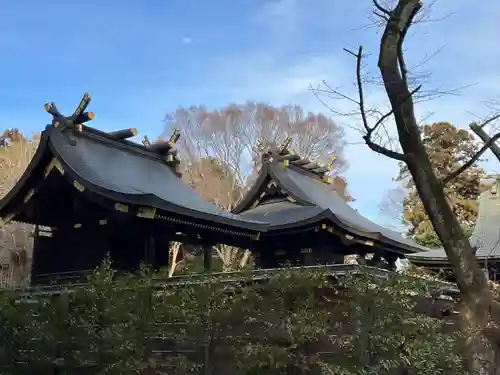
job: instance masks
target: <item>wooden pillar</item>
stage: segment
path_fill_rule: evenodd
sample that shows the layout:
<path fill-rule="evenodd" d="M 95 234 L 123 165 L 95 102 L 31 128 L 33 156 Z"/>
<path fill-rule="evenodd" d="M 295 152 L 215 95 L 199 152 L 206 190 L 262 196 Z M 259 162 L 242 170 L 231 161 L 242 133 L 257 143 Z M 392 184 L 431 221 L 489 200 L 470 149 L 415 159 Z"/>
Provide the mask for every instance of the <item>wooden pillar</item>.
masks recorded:
<path fill-rule="evenodd" d="M 304 266 L 312 266 L 317 264 L 315 255 L 318 256 L 318 254 L 314 254 L 314 250 L 311 248 L 302 248 L 300 249 L 301 257 L 301 265 Z"/>
<path fill-rule="evenodd" d="M 396 254 L 388 253 L 390 254 L 385 254 L 384 257 L 386 260 L 388 264 L 388 270 L 393 271 L 397 270 L 396 269 L 396 261 L 398 260 L 398 256 Z"/>
<path fill-rule="evenodd" d="M 270 269 L 277 268 L 279 267 L 279 263 L 276 255 L 272 248 L 264 248 L 261 250 L 260 263 L 260 268 L 263 269 Z"/>
<path fill-rule="evenodd" d="M 170 262 L 170 236 L 167 232 L 162 234 L 157 234 L 155 237 L 155 255 L 154 266 L 155 270 L 159 270 L 160 268 L 169 266 Z"/>
<path fill-rule="evenodd" d="M 211 273 L 212 269 L 212 250 L 213 244 L 209 243 L 210 244 L 204 244 L 203 247 L 203 253 L 204 269 L 206 273 Z"/>
<path fill-rule="evenodd" d="M 147 235 L 145 241 L 145 246 L 144 263 L 150 267 L 154 267 L 156 262 L 156 247 L 155 240 L 154 236 L 150 235 Z"/>

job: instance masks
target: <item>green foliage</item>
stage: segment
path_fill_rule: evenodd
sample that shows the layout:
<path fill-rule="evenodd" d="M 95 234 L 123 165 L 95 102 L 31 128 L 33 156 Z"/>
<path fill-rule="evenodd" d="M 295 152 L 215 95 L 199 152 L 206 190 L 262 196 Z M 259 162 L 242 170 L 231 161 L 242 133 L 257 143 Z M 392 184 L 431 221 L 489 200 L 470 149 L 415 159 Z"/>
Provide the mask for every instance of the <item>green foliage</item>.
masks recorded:
<path fill-rule="evenodd" d="M 267 374 L 337 374 L 354 375 L 407 373 L 412 374 L 460 374 L 460 358 L 457 354 L 457 335 L 442 332 L 442 321 L 417 312 L 426 298 L 435 294 L 433 283 L 396 274 L 381 278 L 368 273 L 348 275 L 335 281 L 324 272 L 307 270 L 288 270 L 272 275 L 265 281 L 255 281 L 243 272 L 238 282 L 225 276 L 200 278 L 195 282 L 186 279 L 183 285 L 162 284 L 145 269 L 141 277 L 126 277 L 117 279 L 109 263 L 105 263 L 91 277 L 88 285 L 56 297 L 31 297 L 32 303 L 15 303 L 16 295 L 2 295 L 0 312 L 0 374 L 51 373 L 56 366 L 59 374 L 151 374 L 155 373 L 182 374 L 196 373 Z"/>
<path fill-rule="evenodd" d="M 442 122 L 423 126 L 422 131 L 422 141 L 438 178 L 443 178 L 458 168 L 466 162 L 478 151 L 480 147 L 471 134 L 466 130 L 458 128 L 448 123 Z M 471 233 L 473 229 L 477 215 L 478 205 L 477 201 L 481 188 L 480 181 L 485 175 L 484 171 L 475 164 L 445 186 L 445 192 L 449 203 L 463 228 L 466 232 Z M 401 162 L 399 175 L 396 180 L 405 182 L 408 193 L 403 203 L 404 211 L 404 224 L 409 226 L 408 235 L 422 245 L 432 248 L 440 247 L 441 243 L 426 213 L 423 205 L 417 192 L 413 181 L 406 165 Z"/>

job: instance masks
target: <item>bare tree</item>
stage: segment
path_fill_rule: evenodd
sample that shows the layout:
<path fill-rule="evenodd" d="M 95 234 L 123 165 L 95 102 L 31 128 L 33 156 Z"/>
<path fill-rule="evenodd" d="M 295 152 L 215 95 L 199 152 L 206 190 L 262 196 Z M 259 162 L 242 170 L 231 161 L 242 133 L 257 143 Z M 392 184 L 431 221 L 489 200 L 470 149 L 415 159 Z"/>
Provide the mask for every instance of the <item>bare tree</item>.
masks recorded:
<path fill-rule="evenodd" d="M 3 285 L 10 283 L 13 286 L 18 286 L 26 281 L 29 273 L 29 268 L 32 251 L 32 235 L 33 229 L 31 225 L 20 223 L 9 223 L 5 225 L 0 225 L 0 279 L 4 279 Z M 7 129 L 0 137 L 0 197 L 2 197 L 12 189 L 25 171 L 35 152 L 38 144 L 38 137 L 31 140 L 26 138 L 16 129 Z M 8 283 L 5 282 L 7 275 Z"/>
<path fill-rule="evenodd" d="M 403 221 L 403 212 L 404 210 L 403 203 L 406 192 L 404 187 L 400 185 L 388 191 L 381 201 L 379 205 L 379 210 L 381 215 L 388 220 L 388 225 L 396 229 L 401 228 Z"/>
<path fill-rule="evenodd" d="M 293 141 L 292 145 L 301 156 L 320 162 L 326 162 L 332 155 L 336 156 L 333 173 L 337 175 L 347 167 L 343 152 L 344 145 L 342 128 L 329 118 L 320 114 L 307 113 L 298 106 L 286 106 L 278 108 L 268 105 L 249 102 L 243 105 L 231 104 L 219 110 L 209 110 L 201 106 L 180 109 L 166 116 L 164 137 L 169 135 L 175 128 L 180 129 L 182 135 L 177 144 L 185 166 L 184 177 L 206 199 L 213 202 L 226 210 L 231 210 L 244 194 L 247 188 L 253 181 L 260 166 L 260 151 L 267 146 L 280 143 L 288 137 L 292 137 Z M 249 258 L 249 253 L 230 247 L 217 246 L 216 251 L 226 269 L 245 266 Z"/>
<path fill-rule="evenodd" d="M 363 48 L 361 47 L 355 52 L 347 50 L 356 60 L 356 80 L 358 93 L 356 99 L 348 98 L 357 105 L 364 131 L 363 140 L 371 150 L 406 164 L 415 184 L 416 188 L 434 228 L 442 243 L 455 274 L 465 309 L 464 315 L 469 327 L 477 334 L 472 341 L 476 351 L 480 349 L 483 354 L 480 361 L 474 361 L 474 368 L 480 368 L 485 373 L 496 374 L 500 369 L 500 305 L 493 297 L 484 273 L 476 261 L 474 252 L 456 217 L 446 199 L 443 187 L 479 160 L 480 156 L 500 137 L 500 133 L 491 136 L 476 154 L 449 175 L 439 179 L 435 174 L 421 139 L 420 128 L 415 115 L 414 96 L 421 90 L 421 86 L 411 87 L 413 82 L 408 79 L 408 69 L 405 59 L 403 45 L 409 29 L 415 22 L 422 8 L 421 0 L 398 0 L 393 8 L 384 7 L 374 0 L 374 12 L 382 22 L 383 29 L 378 59 L 378 66 L 383 85 L 390 103 L 390 110 L 385 113 L 371 110 L 365 103 L 364 80 L 362 72 Z M 393 120 L 396 126 L 400 149 L 396 150 L 380 143 L 380 135 L 385 131 L 384 124 L 389 119 Z M 372 125 L 369 120 L 376 117 Z"/>
<path fill-rule="evenodd" d="M 203 199 L 214 203 L 221 208 L 229 210 L 233 208 L 235 203 L 239 201 L 243 195 L 245 188 L 238 183 L 238 179 L 230 166 L 222 164 L 218 159 L 211 157 L 204 157 L 188 165 L 184 171 L 183 177 L 194 189 L 198 191 Z M 250 258 L 250 252 L 242 250 L 236 247 L 219 244 L 213 248 L 220 259 L 222 263 L 223 271 L 230 271 L 236 268 L 244 268 L 247 264 Z"/>
<path fill-rule="evenodd" d="M 172 277 L 174 274 L 179 263 L 179 256 L 180 248 L 182 244 L 179 242 L 174 241 L 170 243 L 169 250 L 170 259 L 169 260 L 168 277 Z"/>

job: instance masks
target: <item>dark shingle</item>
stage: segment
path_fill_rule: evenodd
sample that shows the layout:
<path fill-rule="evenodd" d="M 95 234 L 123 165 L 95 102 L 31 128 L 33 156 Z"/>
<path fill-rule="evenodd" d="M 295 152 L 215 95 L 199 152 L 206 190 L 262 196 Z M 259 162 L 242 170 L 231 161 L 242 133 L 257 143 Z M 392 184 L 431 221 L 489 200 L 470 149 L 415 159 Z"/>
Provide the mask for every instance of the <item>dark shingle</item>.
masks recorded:
<path fill-rule="evenodd" d="M 500 185 L 498 181 L 489 190 L 484 192 L 480 195 L 479 202 L 478 215 L 475 227 L 473 233 L 469 239 L 472 247 L 477 248 L 476 254 L 477 260 L 494 259 L 500 259 Z M 439 248 L 424 252 L 420 252 L 409 256 L 410 261 L 414 260 L 416 264 L 419 261 L 447 261 L 447 256 L 443 248 Z"/>

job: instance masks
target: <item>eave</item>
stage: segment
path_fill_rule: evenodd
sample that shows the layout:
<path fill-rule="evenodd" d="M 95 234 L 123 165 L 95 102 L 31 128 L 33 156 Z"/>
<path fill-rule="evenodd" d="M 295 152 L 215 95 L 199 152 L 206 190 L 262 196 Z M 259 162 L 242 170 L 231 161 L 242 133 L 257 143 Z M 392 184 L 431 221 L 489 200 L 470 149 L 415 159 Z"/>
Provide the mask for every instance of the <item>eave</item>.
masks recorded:
<path fill-rule="evenodd" d="M 47 170 L 52 158 L 48 144 L 48 136 L 47 132 L 43 132 L 40 139 L 38 147 L 33 157 L 28 166 L 20 178 L 10 191 L 0 200 L 0 216 L 4 224 L 9 222 L 15 218 L 18 213 L 27 208 L 31 203 L 36 192 L 43 184 L 48 174 Z M 32 223 L 26 222 L 26 224 L 34 224 Z"/>
<path fill-rule="evenodd" d="M 236 216 L 222 211 L 218 214 L 197 211 L 162 199 L 154 194 L 146 192 L 138 194 L 129 194 L 108 189 L 96 184 L 83 177 L 85 173 L 92 175 L 92 165 L 82 164 L 84 171 L 76 169 L 72 163 L 78 158 L 77 152 L 78 142 L 90 142 L 109 145 L 100 147 L 110 147 L 117 150 L 113 157 L 118 157 L 119 150 L 135 155 L 130 157 L 142 160 L 153 165 L 163 165 L 163 160 L 141 146 L 137 147 L 132 145 L 114 140 L 98 131 L 84 128 L 82 132 L 76 139 L 77 146 L 66 144 L 66 136 L 58 129 L 53 128 L 43 132 L 39 145 L 34 157 L 16 185 L 0 202 L 0 215 L 7 221 L 13 219 L 17 213 L 26 208 L 27 200 L 34 196 L 49 174 L 57 170 L 69 184 L 87 199 L 119 214 L 160 221 L 167 221 L 175 225 L 186 226 L 226 235 L 235 236 L 255 237 L 259 231 L 264 231 L 269 223 L 261 223 L 253 221 L 240 219 Z M 171 181 L 176 181 L 177 185 L 169 189 L 191 188 L 180 181 L 179 177 L 172 174 Z M 166 165 L 164 170 L 169 173 L 173 173 Z M 213 206 L 203 200 L 202 205 Z M 217 212 L 214 205 L 212 211 Z M 61 150 L 66 151 L 61 155 Z M 170 186 L 164 186 L 168 190 Z"/>
<path fill-rule="evenodd" d="M 240 214 L 251 212 L 253 208 L 259 201 L 268 184 L 272 182 L 293 202 L 305 207 L 318 207 L 318 214 L 303 220 L 281 224 L 273 221 L 262 238 L 284 235 L 288 232 L 301 231 L 320 226 L 325 225 L 349 240 L 356 239 L 355 241 L 366 244 L 372 244 L 378 248 L 405 256 L 409 254 L 419 252 L 423 249 L 406 243 L 402 236 L 400 241 L 387 237 L 382 232 L 371 231 L 349 224 L 346 219 L 338 215 L 329 208 L 317 206 L 313 200 L 309 198 L 309 194 L 315 194 L 309 190 L 304 191 L 304 187 L 296 184 L 292 178 L 287 177 L 287 170 L 298 173 L 307 179 L 316 180 L 320 184 L 327 184 L 315 175 L 295 165 L 289 164 L 277 159 L 271 162 L 264 163 L 260 171 L 256 182 L 250 189 L 242 200 L 232 212 Z M 341 203 L 347 207 L 343 210 L 354 211 L 345 201 Z M 372 223 L 372 226 L 379 228 L 376 224 Z M 261 220 L 256 215 L 255 220 Z M 333 190 L 329 194 L 336 194 Z"/>

